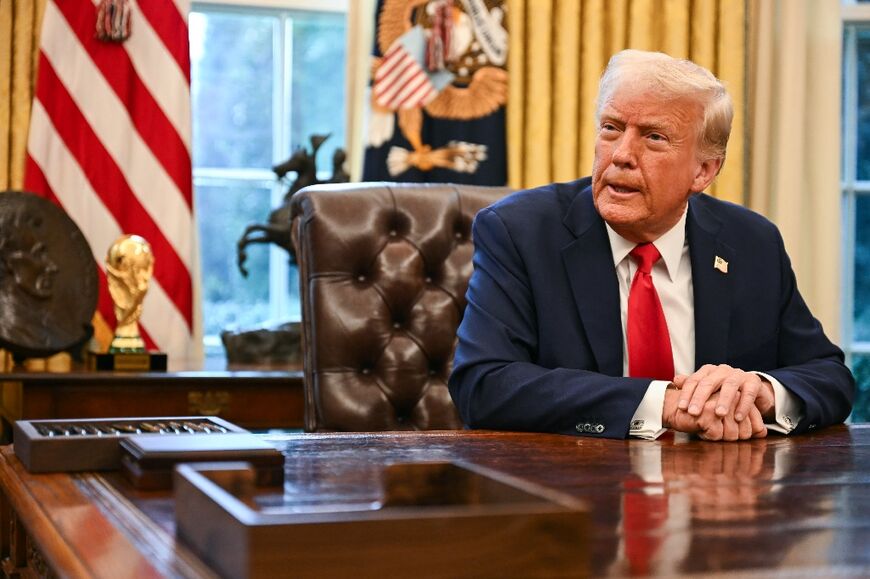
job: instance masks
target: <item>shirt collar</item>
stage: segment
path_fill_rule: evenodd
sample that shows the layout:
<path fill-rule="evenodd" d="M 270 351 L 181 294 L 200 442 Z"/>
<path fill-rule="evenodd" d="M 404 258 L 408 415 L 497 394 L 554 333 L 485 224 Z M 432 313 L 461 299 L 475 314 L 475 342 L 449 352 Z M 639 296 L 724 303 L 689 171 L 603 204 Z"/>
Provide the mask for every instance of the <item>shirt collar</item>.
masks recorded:
<path fill-rule="evenodd" d="M 676 277 L 681 261 L 686 234 L 685 227 L 688 212 L 685 208 L 680 219 L 669 231 L 653 241 L 653 244 L 660 253 L 669 277 L 673 281 Z M 637 244 L 625 239 L 617 233 L 605 222 L 615 267 L 623 261 Z"/>

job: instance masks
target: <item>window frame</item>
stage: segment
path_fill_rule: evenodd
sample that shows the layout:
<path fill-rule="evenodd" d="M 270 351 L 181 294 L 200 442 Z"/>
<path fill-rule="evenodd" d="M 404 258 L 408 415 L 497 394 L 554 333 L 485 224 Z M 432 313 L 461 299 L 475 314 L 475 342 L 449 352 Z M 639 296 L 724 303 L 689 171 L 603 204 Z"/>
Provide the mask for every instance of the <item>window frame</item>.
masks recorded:
<path fill-rule="evenodd" d="M 855 297 L 854 293 L 855 273 L 856 216 L 858 197 L 870 198 L 870 180 L 858 180 L 856 172 L 857 166 L 858 97 L 857 74 L 857 29 L 865 27 L 870 29 L 870 4 L 844 3 L 841 7 L 841 14 L 843 30 L 843 68 L 842 155 L 841 178 L 842 206 L 842 293 L 841 330 L 842 342 L 847 364 L 852 365 L 854 355 L 870 355 L 870 341 L 859 341 L 854 339 Z"/>
<path fill-rule="evenodd" d="M 207 0 L 191 2 L 190 12 L 202 12 L 231 14 L 262 15 L 277 18 L 274 31 L 273 49 L 275 57 L 273 72 L 280 86 L 273 94 L 272 133 L 273 137 L 272 160 L 278 162 L 292 155 L 293 147 L 305 143 L 291 143 L 291 132 L 292 74 L 288 74 L 292 65 L 293 38 L 288 32 L 288 21 L 292 16 L 291 12 L 331 12 L 348 14 L 348 0 Z M 276 180 L 275 175 L 269 168 L 199 168 L 192 166 L 193 190 L 200 186 L 248 185 L 271 190 L 270 206 L 274 208 L 280 205 L 286 192 L 287 184 Z M 293 306 L 291 296 L 291 275 L 287 252 L 269 243 L 269 317 L 263 323 L 292 321 L 300 316 L 297 308 Z M 206 353 L 222 351 L 220 335 L 210 335 L 203 331 L 203 343 Z M 266 221 L 269 215 L 262 215 L 262 222 Z"/>

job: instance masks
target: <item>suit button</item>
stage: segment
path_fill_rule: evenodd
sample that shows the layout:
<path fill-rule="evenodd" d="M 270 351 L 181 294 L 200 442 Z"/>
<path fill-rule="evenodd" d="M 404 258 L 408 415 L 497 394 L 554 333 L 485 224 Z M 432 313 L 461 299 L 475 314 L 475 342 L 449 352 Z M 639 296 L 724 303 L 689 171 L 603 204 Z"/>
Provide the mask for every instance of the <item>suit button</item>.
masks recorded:
<path fill-rule="evenodd" d="M 818 426 L 815 424 L 810 424 L 807 428 L 811 430 L 814 429 Z"/>
<path fill-rule="evenodd" d="M 601 424 L 596 424 L 595 427 L 595 432 L 600 434 L 601 433 L 605 430 L 605 427 Z"/>

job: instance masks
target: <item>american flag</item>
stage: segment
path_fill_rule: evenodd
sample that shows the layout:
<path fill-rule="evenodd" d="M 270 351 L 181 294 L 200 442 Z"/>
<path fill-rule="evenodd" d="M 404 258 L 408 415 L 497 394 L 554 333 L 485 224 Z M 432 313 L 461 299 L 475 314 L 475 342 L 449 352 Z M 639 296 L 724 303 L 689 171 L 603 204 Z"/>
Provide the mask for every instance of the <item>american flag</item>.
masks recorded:
<path fill-rule="evenodd" d="M 114 327 L 115 319 L 105 280 L 104 265 L 107 249 L 123 234 L 139 234 L 149 242 L 155 257 L 155 267 L 143 308 L 140 329 L 148 347 L 169 353 L 171 359 L 198 359 L 203 351 L 195 318 L 194 289 L 198 265 L 192 193 L 190 125 L 190 65 L 187 23 L 190 0 L 129 0 L 132 34 L 123 42 L 100 41 L 95 34 L 99 0 L 47 0 L 42 28 L 37 83 L 28 142 L 25 188 L 54 200 L 75 220 L 89 242 L 101 272 L 101 292 L 95 327 L 99 336 Z"/>
<path fill-rule="evenodd" d="M 425 105 L 437 96 L 438 90 L 429 76 L 425 68 L 426 49 L 422 31 L 419 27 L 414 27 L 396 41 L 385 54 L 382 62 L 375 74 L 373 88 L 376 102 L 381 106 L 391 110 L 421 107 Z"/>

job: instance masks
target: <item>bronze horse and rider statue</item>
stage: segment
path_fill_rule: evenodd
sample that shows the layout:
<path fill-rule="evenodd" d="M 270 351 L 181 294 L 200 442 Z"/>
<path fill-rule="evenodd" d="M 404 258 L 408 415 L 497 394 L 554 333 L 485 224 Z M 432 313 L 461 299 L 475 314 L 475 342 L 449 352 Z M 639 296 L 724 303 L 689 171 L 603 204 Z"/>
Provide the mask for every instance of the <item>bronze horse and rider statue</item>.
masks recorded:
<path fill-rule="evenodd" d="M 296 260 L 291 238 L 291 220 L 290 199 L 299 190 L 310 185 L 327 182 L 332 183 L 346 182 L 350 179 L 343 167 L 346 155 L 343 149 L 336 149 L 333 158 L 332 176 L 327 181 L 322 181 L 317 178 L 316 155 L 320 147 L 331 135 L 314 135 L 310 136 L 311 148 L 310 152 L 303 147 L 298 147 L 289 159 L 271 168 L 281 182 L 288 182 L 288 174 L 295 173 L 295 179 L 291 182 L 280 206 L 270 212 L 267 223 L 256 223 L 248 225 L 237 243 L 237 264 L 242 275 L 247 277 L 248 271 L 245 266 L 247 255 L 247 247 L 252 244 L 263 244 L 274 243 L 288 252 L 291 265 Z"/>

